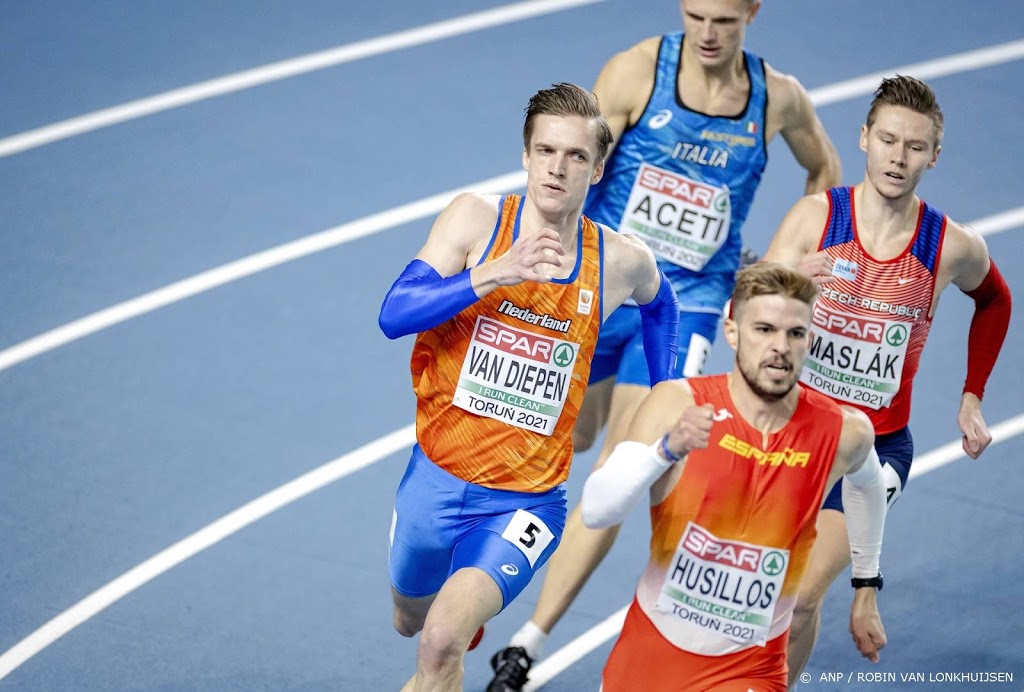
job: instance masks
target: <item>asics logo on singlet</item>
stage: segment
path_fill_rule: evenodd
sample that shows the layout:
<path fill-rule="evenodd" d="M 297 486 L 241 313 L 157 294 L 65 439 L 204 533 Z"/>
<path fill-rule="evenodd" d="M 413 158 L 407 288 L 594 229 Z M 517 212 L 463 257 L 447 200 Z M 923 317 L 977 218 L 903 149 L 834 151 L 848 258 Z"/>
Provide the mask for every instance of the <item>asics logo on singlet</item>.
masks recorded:
<path fill-rule="evenodd" d="M 669 123 L 672 119 L 673 115 L 671 111 L 667 109 L 663 109 L 649 119 L 648 123 L 648 127 L 655 130 L 663 127 Z"/>

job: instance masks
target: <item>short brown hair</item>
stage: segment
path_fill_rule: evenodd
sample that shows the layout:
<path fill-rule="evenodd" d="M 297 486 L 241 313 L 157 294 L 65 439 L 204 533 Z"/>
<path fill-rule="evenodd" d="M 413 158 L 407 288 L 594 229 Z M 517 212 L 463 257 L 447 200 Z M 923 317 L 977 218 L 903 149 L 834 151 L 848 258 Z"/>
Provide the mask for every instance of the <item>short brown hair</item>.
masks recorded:
<path fill-rule="evenodd" d="M 798 300 L 811 306 L 819 295 L 819 291 L 811 279 L 803 273 L 776 263 L 759 262 L 738 272 L 736 276 L 736 282 L 732 295 L 732 314 L 735 316 L 744 303 L 755 297 L 770 295 L 777 295 Z"/>
<path fill-rule="evenodd" d="M 913 77 L 898 75 L 891 78 L 884 78 L 874 94 L 867 117 L 866 124 L 869 129 L 874 124 L 878 109 L 884 105 L 900 106 L 931 118 L 936 129 L 935 145 L 938 146 L 942 138 L 944 122 L 943 115 L 934 92 L 927 84 Z"/>
<path fill-rule="evenodd" d="M 550 88 L 538 91 L 530 100 L 525 110 L 526 114 L 523 130 L 524 146 L 529 149 L 535 118 L 540 115 L 577 116 L 596 121 L 598 129 L 597 144 L 599 161 L 603 161 L 607 155 L 613 139 L 609 125 L 601 112 L 596 96 L 591 92 L 576 85 L 562 82 L 554 85 Z"/>

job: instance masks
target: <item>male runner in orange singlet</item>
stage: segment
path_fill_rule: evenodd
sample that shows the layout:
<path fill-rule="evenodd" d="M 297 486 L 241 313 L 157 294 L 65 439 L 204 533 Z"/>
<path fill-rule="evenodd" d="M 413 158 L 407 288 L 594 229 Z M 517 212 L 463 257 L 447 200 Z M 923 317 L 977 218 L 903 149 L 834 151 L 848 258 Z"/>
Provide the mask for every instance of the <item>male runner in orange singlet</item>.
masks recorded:
<path fill-rule="evenodd" d="M 559 84 L 533 95 L 526 112 L 522 161 L 527 173 L 526 196 L 460 194 L 438 217 L 425 244 L 386 295 L 378 321 L 388 338 L 418 333 L 410 365 L 417 399 L 417 444 L 397 494 L 391 536 L 390 569 L 396 630 L 409 638 L 420 632 L 416 672 L 405 690 L 461 690 L 463 657 L 476 632 L 519 594 L 558 545 L 566 514 L 564 484 L 573 454 L 571 432 L 584 395 L 600 321 L 629 297 L 640 305 L 651 379 L 665 380 L 675 367 L 678 308 L 670 282 L 660 273 L 650 250 L 639 240 L 621 235 L 582 216 L 581 211 L 588 187 L 599 180 L 612 136 L 592 93 L 571 84 Z"/>
<path fill-rule="evenodd" d="M 883 484 L 872 446 L 874 435 L 867 417 L 797 383 L 810 343 L 811 309 L 819 291 L 807 276 L 781 265 L 762 263 L 739 272 L 733 296 L 733 316 L 725 322 L 725 338 L 737 354 L 732 373 L 662 382 L 644 399 L 623 442 L 585 484 L 581 510 L 588 526 L 617 525 L 644 493 L 650 495 L 652 530 L 650 557 L 620 635 L 603 672 L 603 692 L 784 691 L 787 683 L 786 646 L 797 590 L 815 539 L 815 522 L 825 489 L 841 477 L 849 509 L 855 574 L 877 574 L 886 507 Z M 886 642 L 873 587 L 855 591 L 849 624 L 858 650 L 873 662 Z"/>

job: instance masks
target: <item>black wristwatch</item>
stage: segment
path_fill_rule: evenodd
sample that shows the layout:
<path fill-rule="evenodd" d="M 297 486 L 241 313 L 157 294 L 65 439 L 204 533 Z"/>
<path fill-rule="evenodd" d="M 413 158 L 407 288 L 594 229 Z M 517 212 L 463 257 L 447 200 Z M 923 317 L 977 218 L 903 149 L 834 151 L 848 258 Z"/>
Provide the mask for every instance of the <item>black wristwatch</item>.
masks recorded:
<path fill-rule="evenodd" d="M 853 588 L 873 587 L 880 591 L 883 587 L 883 577 L 880 572 L 877 576 L 869 578 L 851 578 L 851 584 Z"/>

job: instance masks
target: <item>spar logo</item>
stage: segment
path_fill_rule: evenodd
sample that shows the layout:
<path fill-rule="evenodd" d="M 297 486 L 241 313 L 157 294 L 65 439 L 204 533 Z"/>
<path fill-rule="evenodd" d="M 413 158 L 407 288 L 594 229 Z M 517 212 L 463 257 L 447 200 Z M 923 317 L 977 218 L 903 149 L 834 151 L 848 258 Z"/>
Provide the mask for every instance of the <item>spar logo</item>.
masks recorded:
<path fill-rule="evenodd" d="M 687 528 L 687 532 L 683 540 L 684 547 L 699 558 L 709 561 L 750 572 L 756 572 L 761 562 L 762 551 L 758 548 L 745 544 L 718 539 L 696 525 L 690 524 Z"/>
<path fill-rule="evenodd" d="M 768 576 L 776 576 L 783 572 L 785 568 L 785 564 L 786 560 L 784 555 L 778 551 L 771 551 L 766 554 L 760 569 Z"/>
<path fill-rule="evenodd" d="M 562 343 L 555 348 L 553 360 L 554 364 L 564 368 L 569 366 L 573 361 L 575 357 L 575 353 L 572 347 L 566 343 Z"/>
<path fill-rule="evenodd" d="M 707 209 L 711 208 L 715 198 L 716 189 L 668 172 L 652 168 L 644 164 L 641 168 L 639 175 L 639 184 L 650 190 L 679 199 L 689 204 Z"/>
<path fill-rule="evenodd" d="M 886 332 L 885 337 L 886 343 L 891 346 L 896 347 L 902 346 L 906 341 L 909 335 L 909 330 L 907 326 L 903 324 L 892 324 Z"/>
<path fill-rule="evenodd" d="M 882 321 L 840 313 L 832 312 L 816 304 L 813 309 L 812 316 L 812 323 L 830 333 L 872 343 L 882 344 L 886 323 Z"/>
<path fill-rule="evenodd" d="M 496 349 L 515 356 L 524 357 L 545 364 L 551 362 L 553 355 L 557 355 L 559 361 L 571 362 L 574 355 L 572 348 L 563 342 L 556 351 L 556 342 L 552 339 L 512 328 L 501 323 L 482 317 L 477 326 L 475 339 Z M 567 347 L 569 354 L 564 353 Z"/>

